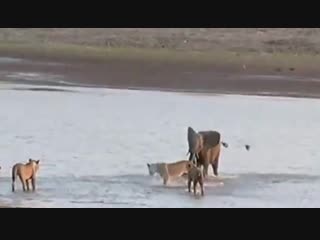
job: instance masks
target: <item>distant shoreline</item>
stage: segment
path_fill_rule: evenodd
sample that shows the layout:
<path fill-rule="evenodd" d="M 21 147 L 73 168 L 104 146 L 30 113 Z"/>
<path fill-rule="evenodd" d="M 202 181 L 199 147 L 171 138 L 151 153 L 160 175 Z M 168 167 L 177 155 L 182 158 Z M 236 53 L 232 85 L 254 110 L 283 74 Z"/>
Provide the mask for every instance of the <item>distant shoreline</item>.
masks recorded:
<path fill-rule="evenodd" d="M 18 62 L 0 62 L 0 81 L 21 83 L 38 85 L 43 84 L 63 86 L 57 82 L 49 82 L 44 79 L 36 80 L 12 79 L 7 76 L 13 73 L 37 73 L 63 76 L 63 81 L 73 84 L 69 86 L 78 86 L 99 87 L 115 89 L 124 89 L 203 94 L 230 94 L 264 96 L 271 96 L 303 98 L 320 98 L 320 70 L 316 66 L 320 58 L 311 55 L 295 56 L 288 54 L 271 55 L 266 57 L 255 53 L 246 53 L 239 57 L 229 52 L 217 52 L 212 54 L 203 52 L 178 52 L 165 49 L 164 50 L 124 48 L 83 47 L 74 45 L 47 45 L 37 46 L 28 44 L 0 43 L 0 57 L 20 58 L 26 61 Z M 245 61 L 245 66 L 241 63 Z"/>
<path fill-rule="evenodd" d="M 202 96 L 206 95 L 210 96 L 215 95 L 234 95 L 245 96 L 268 97 L 276 97 L 295 98 L 316 99 L 320 99 L 320 94 L 305 94 L 297 92 L 288 93 L 274 92 L 244 92 L 224 91 L 226 92 L 219 91 L 215 92 L 211 90 L 191 90 L 177 89 L 155 88 L 133 87 L 100 86 L 86 85 L 77 85 L 76 83 L 73 85 L 50 85 L 48 86 L 45 82 L 41 83 L 36 83 L 16 82 L 11 82 L 9 83 L 26 85 L 30 85 L 30 87 L 17 87 L 1 89 L 0 90 L 12 90 L 23 91 L 46 92 L 75 92 L 71 90 L 58 89 L 54 87 L 67 87 L 100 88 L 122 90 L 144 91 L 157 92 L 173 93 L 182 94 L 189 94 Z"/>

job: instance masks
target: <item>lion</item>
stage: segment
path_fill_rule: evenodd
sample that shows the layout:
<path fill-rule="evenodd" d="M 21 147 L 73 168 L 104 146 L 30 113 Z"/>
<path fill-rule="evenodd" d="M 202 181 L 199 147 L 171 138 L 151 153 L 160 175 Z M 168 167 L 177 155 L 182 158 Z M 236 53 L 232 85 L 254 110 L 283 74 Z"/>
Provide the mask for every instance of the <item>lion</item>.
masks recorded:
<path fill-rule="evenodd" d="M 19 163 L 15 164 L 12 169 L 12 192 L 16 191 L 15 190 L 15 181 L 17 176 L 19 176 L 23 189 L 24 192 L 30 190 L 29 186 L 29 182 L 31 179 L 32 184 L 32 188 L 34 192 L 36 189 L 35 183 L 36 181 L 36 175 L 39 169 L 39 166 L 40 160 L 37 160 L 29 159 L 29 162 L 25 164 Z"/>
<path fill-rule="evenodd" d="M 193 181 L 193 189 L 195 197 L 197 193 L 197 184 L 199 183 L 201 191 L 201 195 L 204 196 L 204 180 L 203 171 L 198 167 L 196 165 L 192 160 L 188 166 L 188 188 L 189 194 L 191 191 L 191 184 Z"/>
<path fill-rule="evenodd" d="M 159 163 L 149 164 L 148 162 L 147 166 L 149 171 L 149 175 L 152 176 L 157 173 L 158 174 L 162 177 L 164 186 L 165 185 L 167 185 L 170 179 L 174 178 L 181 177 L 188 174 L 189 164 L 190 166 L 190 161 L 186 160 L 183 160 L 172 163 Z"/>

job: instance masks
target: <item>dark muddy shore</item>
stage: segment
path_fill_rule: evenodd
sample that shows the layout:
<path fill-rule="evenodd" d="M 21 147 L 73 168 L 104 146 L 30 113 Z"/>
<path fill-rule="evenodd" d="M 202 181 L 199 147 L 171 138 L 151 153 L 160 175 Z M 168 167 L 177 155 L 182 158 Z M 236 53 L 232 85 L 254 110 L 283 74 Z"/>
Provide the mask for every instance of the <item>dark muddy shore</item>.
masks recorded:
<path fill-rule="evenodd" d="M 218 93 L 273 96 L 310 97 L 316 98 L 320 97 L 320 81 L 316 75 L 308 74 L 302 74 L 296 75 L 293 73 L 288 74 L 272 73 L 262 70 L 238 71 L 227 66 L 221 67 L 207 65 L 183 63 L 169 63 L 153 61 L 135 60 L 110 60 L 102 62 L 88 61 L 81 60 L 57 61 L 53 65 L 50 60 L 39 59 L 33 56 L 25 56 L 25 61 L 13 63 L 11 62 L 4 62 L 0 63 L 0 80 L 19 83 L 25 83 L 47 85 L 65 85 L 66 83 L 77 86 L 100 87 L 168 91 L 203 93 Z M 39 73 L 45 77 L 34 79 L 30 78 L 26 80 L 23 76 L 14 78 L 9 77 L 17 73 L 30 74 Z M 51 81 L 50 75 L 56 75 L 61 77 L 59 81 Z"/>
<path fill-rule="evenodd" d="M 106 28 L 96 29 L 74 28 L 66 29 L 30 28 L 26 29 L 14 28 L 2 28 L 0 32 L 0 57 L 8 57 L 21 58 L 28 61 L 0 61 L 0 81 L 12 81 L 20 83 L 55 85 L 78 85 L 83 86 L 172 91 L 202 93 L 219 93 L 303 97 L 320 97 L 320 71 L 318 67 L 320 62 L 320 29 L 258 29 L 254 28 L 224 29 L 195 28 L 177 29 L 143 29 L 139 28 L 127 29 L 110 29 Z M 36 79 L 26 79 L 22 76 L 13 78 L 9 76 L 17 73 L 38 73 L 44 76 Z M 50 75 L 58 75 L 59 81 L 52 80 Z"/>

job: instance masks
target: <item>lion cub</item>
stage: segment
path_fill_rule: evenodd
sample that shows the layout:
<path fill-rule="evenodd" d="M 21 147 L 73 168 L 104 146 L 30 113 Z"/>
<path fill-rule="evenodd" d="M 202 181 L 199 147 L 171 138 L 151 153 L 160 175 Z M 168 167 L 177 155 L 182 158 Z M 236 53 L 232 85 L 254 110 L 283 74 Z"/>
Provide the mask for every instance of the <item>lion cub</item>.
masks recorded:
<path fill-rule="evenodd" d="M 12 192 L 16 191 L 15 190 L 15 180 L 18 175 L 22 184 L 23 189 L 24 193 L 26 190 L 29 191 L 29 182 L 31 179 L 33 191 L 37 190 L 36 189 L 35 185 L 36 177 L 37 172 L 38 172 L 40 160 L 35 160 L 29 159 L 29 162 L 25 164 L 19 163 L 14 165 L 12 169 Z"/>
<path fill-rule="evenodd" d="M 161 176 L 163 180 L 163 184 L 166 185 L 171 178 L 175 178 L 180 177 L 188 173 L 188 165 L 191 163 L 187 160 L 182 160 L 177 162 L 171 163 L 159 163 L 149 164 L 148 162 L 147 166 L 149 171 L 149 175 L 152 176 L 157 173 Z"/>
<path fill-rule="evenodd" d="M 201 195 L 204 196 L 204 179 L 202 170 L 198 167 L 196 165 L 194 162 L 190 161 L 188 167 L 188 188 L 189 194 L 191 191 L 191 184 L 193 181 L 193 188 L 194 194 L 196 197 L 197 189 L 197 184 L 199 183 L 201 190 Z"/>

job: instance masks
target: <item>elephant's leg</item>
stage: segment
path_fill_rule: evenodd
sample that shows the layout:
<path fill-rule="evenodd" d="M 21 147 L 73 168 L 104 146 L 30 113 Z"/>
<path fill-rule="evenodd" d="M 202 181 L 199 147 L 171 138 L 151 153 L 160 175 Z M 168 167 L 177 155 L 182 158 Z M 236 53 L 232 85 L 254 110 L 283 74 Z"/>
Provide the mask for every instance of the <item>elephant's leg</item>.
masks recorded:
<path fill-rule="evenodd" d="M 218 163 L 219 165 L 218 161 L 214 161 L 216 162 L 212 163 L 213 172 L 215 176 L 218 176 Z"/>
<path fill-rule="evenodd" d="M 214 175 L 216 176 L 220 175 L 218 173 L 219 162 L 220 156 L 220 148 L 218 148 L 216 154 L 214 155 L 216 155 L 214 160 L 212 164 L 213 170 Z"/>
<path fill-rule="evenodd" d="M 205 162 L 203 166 L 203 175 L 205 179 L 208 175 L 209 162 L 208 164 L 208 162 Z"/>
<path fill-rule="evenodd" d="M 208 159 L 208 152 L 205 151 L 207 150 L 202 150 L 199 155 L 199 158 L 197 162 L 197 167 L 202 167 L 203 176 L 206 177 L 208 174 L 208 169 L 209 163 L 207 159 Z"/>

